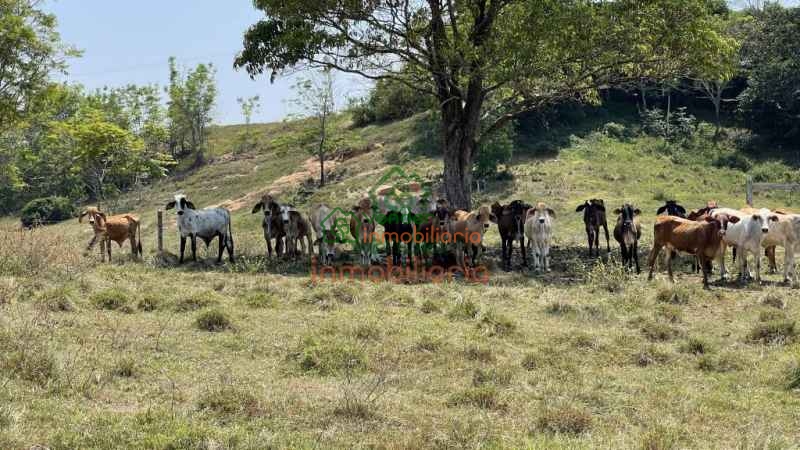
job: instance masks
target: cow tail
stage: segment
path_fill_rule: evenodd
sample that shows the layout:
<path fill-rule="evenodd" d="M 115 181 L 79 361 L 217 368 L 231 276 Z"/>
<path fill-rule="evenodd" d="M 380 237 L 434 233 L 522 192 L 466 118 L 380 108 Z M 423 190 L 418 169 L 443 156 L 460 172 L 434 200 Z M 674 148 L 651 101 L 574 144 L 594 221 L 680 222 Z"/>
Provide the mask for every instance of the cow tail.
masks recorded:
<path fill-rule="evenodd" d="M 137 225 L 137 232 L 138 236 L 137 241 L 137 249 L 140 257 L 142 257 L 143 253 L 141 233 L 142 225 L 140 221 Z"/>
<path fill-rule="evenodd" d="M 233 251 L 234 245 L 232 233 L 232 223 L 230 215 L 229 215 L 228 219 L 227 228 L 227 232 L 228 236 L 227 237 L 230 253 L 232 255 L 234 251 L 234 249 Z"/>

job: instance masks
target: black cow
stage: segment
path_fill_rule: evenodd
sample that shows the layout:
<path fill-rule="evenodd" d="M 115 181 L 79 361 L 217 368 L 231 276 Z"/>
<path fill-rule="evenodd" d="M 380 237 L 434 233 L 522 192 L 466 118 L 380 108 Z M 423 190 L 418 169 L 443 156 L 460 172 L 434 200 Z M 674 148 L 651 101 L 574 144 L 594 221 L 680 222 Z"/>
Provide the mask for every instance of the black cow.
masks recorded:
<path fill-rule="evenodd" d="M 604 228 L 607 244 L 607 252 L 610 252 L 610 239 L 606 216 L 606 211 L 603 199 L 590 199 L 576 208 L 576 212 L 584 212 L 584 217 L 583 219 L 585 224 L 590 256 L 591 256 L 593 247 L 597 250 L 599 256 L 600 227 Z"/>

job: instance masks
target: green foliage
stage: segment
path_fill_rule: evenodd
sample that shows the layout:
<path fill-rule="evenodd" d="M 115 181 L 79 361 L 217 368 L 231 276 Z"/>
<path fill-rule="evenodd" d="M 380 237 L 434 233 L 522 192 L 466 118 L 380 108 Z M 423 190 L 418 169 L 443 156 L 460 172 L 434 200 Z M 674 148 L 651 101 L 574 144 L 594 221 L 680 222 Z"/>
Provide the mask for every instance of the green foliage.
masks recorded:
<path fill-rule="evenodd" d="M 209 411 L 221 415 L 231 416 L 235 415 L 254 416 L 258 414 L 261 408 L 260 403 L 256 397 L 250 392 L 232 385 L 224 385 L 216 388 L 209 389 L 202 393 L 197 402 L 198 409 L 205 411 Z"/>
<path fill-rule="evenodd" d="M 90 298 L 90 302 L 98 309 L 115 310 L 122 310 L 128 306 L 131 301 L 129 292 L 114 288 L 110 288 L 93 293 Z"/>
<path fill-rule="evenodd" d="M 400 120 L 432 108 L 434 104 L 430 96 L 420 92 L 401 82 L 388 79 L 377 80 L 367 99 L 356 100 L 349 108 L 352 114 L 354 125 L 360 127 L 375 123 Z"/>
<path fill-rule="evenodd" d="M 748 340 L 752 342 L 759 342 L 769 344 L 784 344 L 792 342 L 797 333 L 795 326 L 795 321 L 784 319 L 777 319 L 756 324 L 747 336 Z"/>
<path fill-rule="evenodd" d="M 28 227 L 51 224 L 57 222 L 69 219 L 74 217 L 74 207 L 69 199 L 62 197 L 47 197 L 38 199 L 31 201 L 24 206 L 20 214 L 22 225 Z"/>
<path fill-rule="evenodd" d="M 508 125 L 487 136 L 481 142 L 477 154 L 474 159 L 473 164 L 473 168 L 474 174 L 478 177 L 485 177 L 496 173 L 499 165 L 510 163 L 513 152 L 516 135 L 514 125 Z"/>
<path fill-rule="evenodd" d="M 501 402 L 496 386 L 481 386 L 466 389 L 466 390 L 451 395 L 447 402 L 448 406 L 469 406 L 484 409 L 502 409 L 506 406 Z"/>
<path fill-rule="evenodd" d="M 755 15 L 746 30 L 742 53 L 748 75 L 747 89 L 740 95 L 739 110 L 744 116 L 748 125 L 755 131 L 789 142 L 796 142 L 800 136 L 800 93 L 797 89 L 800 83 L 800 41 L 796 38 L 800 33 L 800 8 L 784 8 L 777 3 L 769 2 L 764 8 L 763 12 Z"/>
<path fill-rule="evenodd" d="M 195 324 L 198 329 L 211 332 L 221 332 L 232 328 L 232 325 L 228 315 L 220 310 L 211 310 L 203 312 L 196 317 Z"/>
<path fill-rule="evenodd" d="M 694 135 L 697 124 L 695 117 L 687 112 L 686 108 L 681 107 L 671 111 L 668 118 L 666 112 L 658 108 L 648 109 L 641 113 L 641 117 L 644 131 L 653 136 L 663 137 L 671 142 L 680 142 L 688 140 Z"/>
<path fill-rule="evenodd" d="M 174 57 L 169 59 L 170 82 L 166 90 L 168 96 L 168 107 L 167 111 L 169 142 L 169 148 L 172 156 L 177 157 L 189 155 L 193 153 L 195 157 L 193 165 L 198 166 L 204 164 L 207 139 L 207 129 L 211 122 L 213 109 L 216 103 L 217 92 L 215 77 L 215 70 L 212 64 L 200 64 L 185 73 L 180 72 Z"/>

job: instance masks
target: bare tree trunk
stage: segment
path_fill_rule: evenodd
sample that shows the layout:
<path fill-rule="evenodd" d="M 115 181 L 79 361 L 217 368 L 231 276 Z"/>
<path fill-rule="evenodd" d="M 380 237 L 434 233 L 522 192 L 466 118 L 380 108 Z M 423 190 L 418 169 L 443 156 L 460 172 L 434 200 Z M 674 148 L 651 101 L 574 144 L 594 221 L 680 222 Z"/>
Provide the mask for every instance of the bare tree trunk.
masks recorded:
<path fill-rule="evenodd" d="M 325 178 L 324 165 L 325 153 L 324 148 L 326 136 L 326 114 L 323 113 L 321 120 L 321 135 L 319 147 L 320 174 L 320 186 L 325 186 Z"/>
<path fill-rule="evenodd" d="M 667 92 L 667 99 L 666 120 L 666 134 L 665 138 L 669 139 L 670 133 L 670 121 L 671 99 L 671 90 L 667 89 L 666 94 Z"/>

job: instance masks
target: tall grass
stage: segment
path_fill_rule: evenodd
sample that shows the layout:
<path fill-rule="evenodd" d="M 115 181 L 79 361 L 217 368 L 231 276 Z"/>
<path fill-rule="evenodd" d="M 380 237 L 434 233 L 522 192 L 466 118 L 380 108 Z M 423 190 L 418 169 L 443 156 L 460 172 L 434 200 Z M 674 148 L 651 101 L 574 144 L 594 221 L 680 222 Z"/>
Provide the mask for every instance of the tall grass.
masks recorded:
<path fill-rule="evenodd" d="M 81 261 L 81 255 L 71 243 L 66 241 L 63 236 L 47 228 L 41 228 L 30 230 L 25 230 L 9 225 L 0 225 L 0 274 L 12 276 L 30 276 L 51 275 L 62 276 L 75 274 L 85 262 Z"/>

